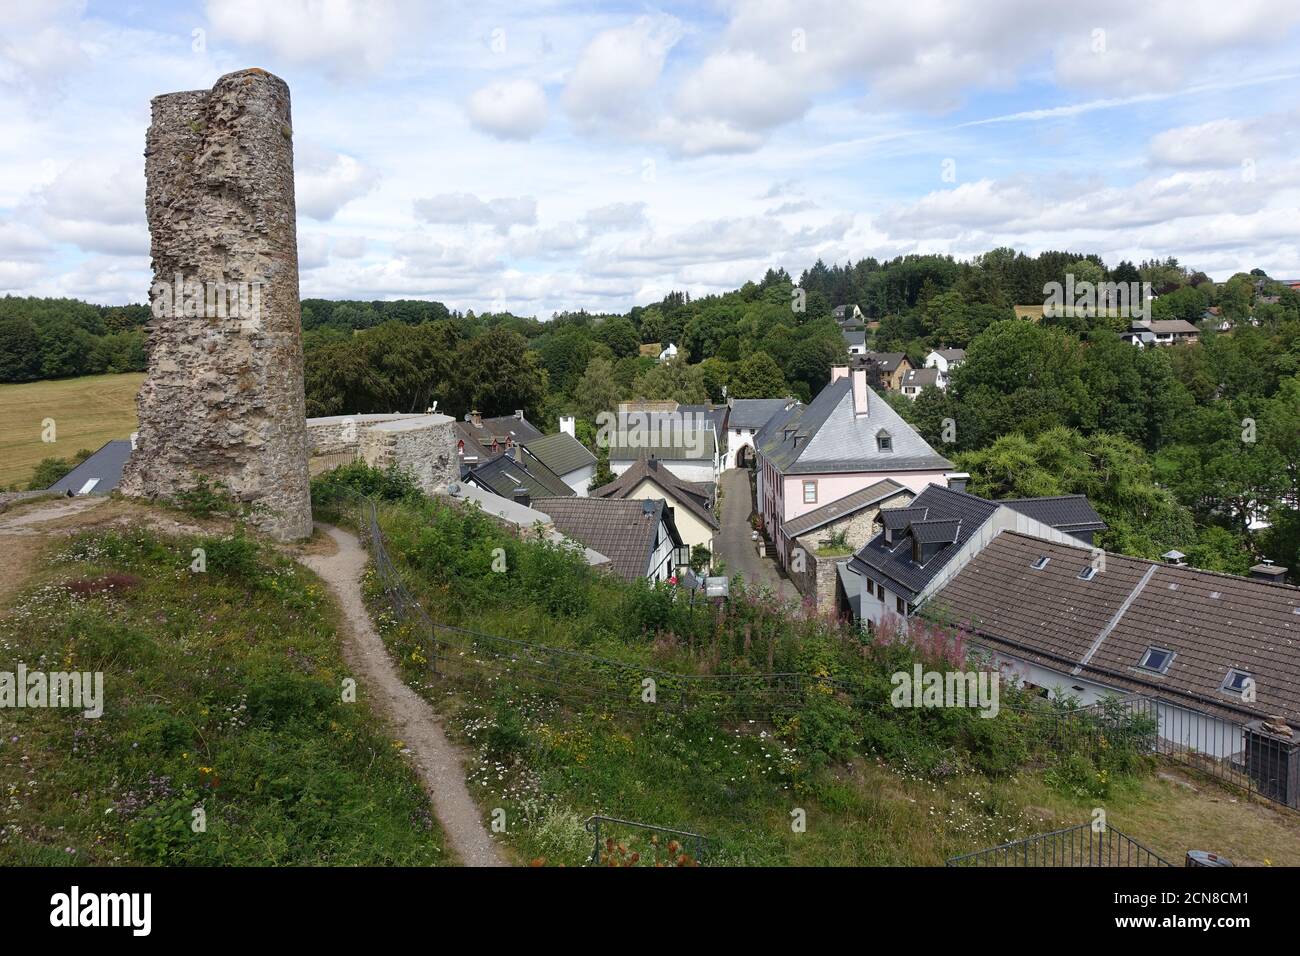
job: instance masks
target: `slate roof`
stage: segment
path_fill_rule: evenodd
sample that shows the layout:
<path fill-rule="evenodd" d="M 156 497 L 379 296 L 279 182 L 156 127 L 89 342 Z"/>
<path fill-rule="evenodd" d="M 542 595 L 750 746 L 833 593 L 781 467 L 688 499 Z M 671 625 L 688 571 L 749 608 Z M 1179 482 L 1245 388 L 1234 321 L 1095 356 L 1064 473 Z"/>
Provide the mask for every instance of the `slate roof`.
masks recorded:
<path fill-rule="evenodd" d="M 854 556 L 851 562 L 854 570 L 869 575 L 877 581 L 886 580 L 891 590 L 913 600 L 924 590 L 962 546 L 998 509 L 997 503 L 937 485 L 930 485 L 904 509 L 885 509 L 880 513 L 886 528 L 899 532 L 916 523 L 945 522 L 943 529 L 952 539 L 921 564 L 914 563 L 911 537 L 904 533 L 895 533 L 893 544 L 886 543 L 883 532 L 864 545 Z"/>
<path fill-rule="evenodd" d="M 957 363 L 964 362 L 966 358 L 966 353 L 964 349 L 956 348 L 942 348 L 932 350 L 944 358 L 950 363 L 957 362 Z"/>
<path fill-rule="evenodd" d="M 860 418 L 854 413 L 851 374 L 827 385 L 807 406 L 800 404 L 774 416 L 755 437 L 755 445 L 759 453 L 785 475 L 798 474 L 872 472 L 892 472 L 951 469 L 952 463 L 937 453 L 873 389 L 867 388 L 868 413 Z M 876 439 L 882 429 L 890 433 L 893 451 L 879 452 Z"/>
<path fill-rule="evenodd" d="M 922 368 L 909 370 L 904 373 L 900 387 L 912 386 L 917 387 L 937 386 L 939 372 L 938 368 Z"/>
<path fill-rule="evenodd" d="M 591 496 L 606 498 L 627 498 L 645 480 L 650 480 L 664 490 L 669 496 L 713 529 L 721 527 L 711 508 L 713 495 L 711 486 L 678 478 L 667 465 L 656 459 L 640 459 L 626 471 L 612 481 L 592 491 Z"/>
<path fill-rule="evenodd" d="M 504 447 L 508 437 L 516 443 L 532 441 L 542 437 L 542 433 L 525 419 L 512 415 L 490 418 L 481 418 L 481 425 L 477 426 L 470 421 L 462 420 L 456 422 L 457 438 L 465 441 L 465 454 L 482 456 L 490 451 L 494 437 L 500 447 Z"/>
<path fill-rule="evenodd" d="M 807 533 L 838 519 L 883 501 L 907 490 L 903 486 L 889 479 L 884 479 L 784 523 L 784 533 L 791 538 Z"/>
<path fill-rule="evenodd" d="M 785 398 L 768 398 L 764 399 L 733 399 L 727 421 L 727 428 L 747 428 L 760 429 L 776 414 L 784 409 L 791 399 Z"/>
<path fill-rule="evenodd" d="M 630 499 L 587 497 L 547 498 L 534 501 L 533 505 L 550 516 L 557 530 L 609 558 L 611 570 L 630 582 L 646 575 L 655 544 L 655 533 L 661 518 L 666 522 L 677 546 L 681 543 L 670 513 L 662 499 Z"/>
<path fill-rule="evenodd" d="M 842 330 L 842 336 L 846 346 L 865 346 L 866 334 L 864 330 L 852 331 L 854 330 Z"/>
<path fill-rule="evenodd" d="M 873 352 L 866 352 L 864 358 L 876 363 L 882 371 L 889 373 L 893 372 L 901 363 L 906 357 L 906 353 L 900 352 Z"/>
<path fill-rule="evenodd" d="M 525 442 L 526 451 L 541 462 L 554 473 L 562 476 L 579 469 L 595 464 L 597 459 L 575 436 L 561 432 Z"/>
<path fill-rule="evenodd" d="M 1007 531 L 999 535 L 928 601 L 925 612 L 970 625 L 976 642 L 1061 671 L 1124 689 L 1190 702 L 1205 710 L 1243 720 L 1283 713 L 1294 726 L 1300 715 L 1300 588 L 1107 553 L 1104 566 L 1089 582 L 1077 577 L 1091 560 L 1091 551 Z M 1221 689 L 1230 667 L 1245 671 L 1256 680 L 1256 702 L 1247 704 L 1239 695 Z M 1175 652 L 1164 675 L 1137 667 L 1147 648 L 1155 646 Z M 1031 565 L 1045 555 L 1049 561 L 1037 571 Z"/>
<path fill-rule="evenodd" d="M 576 493 L 556 474 L 539 461 L 527 456 L 522 464 L 510 453 L 504 453 L 469 470 L 465 478 L 504 498 L 513 498 L 516 491 L 527 490 L 531 499 L 543 496 L 572 496 Z"/>
<path fill-rule="evenodd" d="M 1104 530 L 1107 526 L 1083 494 L 1017 499 L 1003 499 L 999 502 L 1029 517 L 1067 533 Z"/>
<path fill-rule="evenodd" d="M 131 443 L 129 439 L 108 441 L 83 462 L 49 487 L 48 491 L 79 493 L 89 480 L 98 479 L 90 494 L 107 494 L 117 487 L 124 467 L 131 453 Z"/>
<path fill-rule="evenodd" d="M 678 430 L 660 433 L 652 433 L 650 437 L 661 437 L 662 439 L 651 444 L 638 447 L 634 442 L 637 436 L 618 431 L 610 437 L 609 457 L 611 461 L 635 460 L 639 458 L 655 458 L 673 461 L 713 461 L 717 445 L 716 432 L 710 429 L 694 429 L 685 434 Z"/>

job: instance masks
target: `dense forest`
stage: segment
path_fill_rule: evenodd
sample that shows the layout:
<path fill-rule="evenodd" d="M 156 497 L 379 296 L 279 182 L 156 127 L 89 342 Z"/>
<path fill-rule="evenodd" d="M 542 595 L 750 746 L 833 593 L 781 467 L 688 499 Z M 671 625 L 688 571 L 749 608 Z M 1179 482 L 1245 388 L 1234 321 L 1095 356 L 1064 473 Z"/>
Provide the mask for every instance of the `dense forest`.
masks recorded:
<path fill-rule="evenodd" d="M 553 431 L 560 413 L 575 413 L 589 427 L 597 412 L 631 397 L 719 403 L 726 397 L 794 396 L 807 401 L 829 381 L 830 368 L 848 357 L 832 306 L 856 303 L 867 318 L 869 348 L 906 352 L 917 365 L 933 346 L 966 347 L 969 356 L 946 392 L 927 388 L 914 402 L 893 394 L 888 398 L 934 446 L 972 474 L 972 491 L 993 496 L 1086 493 L 1111 526 L 1102 543 L 1113 550 L 1151 557 L 1177 547 L 1197 566 L 1240 573 L 1263 554 L 1300 571 L 1300 294 L 1257 270 L 1217 283 L 1171 259 L 1108 267 L 1097 257 L 1067 251 L 1025 255 L 999 248 L 969 261 L 918 255 L 829 266 L 819 261 L 796 279 L 780 268 L 725 294 L 694 298 L 680 292 L 621 314 L 558 313 L 549 319 L 455 311 L 432 301 L 302 301 L 308 415 L 423 409 L 433 405 L 458 417 L 474 407 L 491 416 L 523 409 L 539 426 Z M 105 308 L 74 301 L 7 297 L 0 301 L 0 382 L 143 369 L 146 305 Z M 1067 274 L 1077 281 L 1150 282 L 1152 319 L 1183 319 L 1203 326 L 1200 344 L 1140 350 L 1117 337 L 1129 319 L 1104 312 L 1017 320 L 1014 305 L 1042 304 L 1047 283 L 1065 283 Z M 678 360 L 661 364 L 641 346 L 672 342 L 681 350 Z"/>

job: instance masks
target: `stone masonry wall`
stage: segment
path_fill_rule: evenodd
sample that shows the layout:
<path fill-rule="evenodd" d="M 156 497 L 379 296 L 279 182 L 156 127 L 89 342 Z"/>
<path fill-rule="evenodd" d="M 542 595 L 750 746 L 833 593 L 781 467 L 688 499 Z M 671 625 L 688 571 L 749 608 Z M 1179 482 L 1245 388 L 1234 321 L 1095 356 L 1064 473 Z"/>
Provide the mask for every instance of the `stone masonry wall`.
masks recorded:
<path fill-rule="evenodd" d="M 151 292 L 154 314 L 149 326 L 148 373 L 138 397 L 139 438 L 119 489 L 126 495 L 168 498 L 194 485 L 196 472 L 206 475 L 241 501 L 256 504 L 253 521 L 279 541 L 301 538 L 311 534 L 298 281 L 290 92 L 282 79 L 252 68 L 221 77 L 212 89 L 154 97 L 146 146 L 147 208 L 155 282 Z M 234 319 L 225 307 L 220 289 L 241 289 L 245 296 Z"/>
<path fill-rule="evenodd" d="M 412 474 L 425 494 L 439 493 L 458 478 L 459 465 L 456 450 L 455 420 L 446 415 L 432 414 L 415 418 L 376 424 L 363 428 L 359 438 L 360 457 L 372 467 L 385 468 L 393 465 Z"/>
<path fill-rule="evenodd" d="M 850 558 L 851 554 L 829 557 L 820 557 L 815 553 L 819 544 L 844 531 L 848 547 L 855 552 L 874 536 L 880 508 L 905 507 L 915 496 L 909 491 L 903 491 L 878 506 L 868 507 L 844 516 L 791 541 L 788 546 L 786 566 L 790 579 L 805 598 L 814 597 L 818 611 L 825 613 L 834 609 L 837 578 L 836 563 Z M 794 550 L 801 547 L 805 552 L 802 571 L 795 571 Z"/>

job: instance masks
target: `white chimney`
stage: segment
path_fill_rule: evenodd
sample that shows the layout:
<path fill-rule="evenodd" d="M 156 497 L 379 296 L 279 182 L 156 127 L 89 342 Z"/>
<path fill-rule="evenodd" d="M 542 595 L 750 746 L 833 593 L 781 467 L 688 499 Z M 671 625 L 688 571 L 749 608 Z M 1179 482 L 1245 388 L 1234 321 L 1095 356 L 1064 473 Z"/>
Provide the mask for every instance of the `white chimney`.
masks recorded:
<path fill-rule="evenodd" d="M 859 417 L 868 415 L 868 398 L 867 373 L 865 368 L 858 367 L 852 370 L 851 374 L 854 414 Z"/>
<path fill-rule="evenodd" d="M 848 366 L 832 366 L 830 370 L 831 375 L 830 382 L 833 383 L 848 376 L 849 372 Z"/>
<path fill-rule="evenodd" d="M 564 434 L 575 436 L 575 420 L 574 416 L 559 416 L 559 431 Z"/>

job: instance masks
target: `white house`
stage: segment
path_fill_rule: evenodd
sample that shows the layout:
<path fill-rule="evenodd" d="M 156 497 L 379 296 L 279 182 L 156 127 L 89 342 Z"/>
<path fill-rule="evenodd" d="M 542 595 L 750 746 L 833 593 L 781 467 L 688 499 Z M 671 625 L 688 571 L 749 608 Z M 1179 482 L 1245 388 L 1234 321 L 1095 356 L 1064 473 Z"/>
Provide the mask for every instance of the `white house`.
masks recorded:
<path fill-rule="evenodd" d="M 678 349 L 671 341 L 659 354 L 658 361 L 663 362 L 667 362 L 678 356 Z"/>
<path fill-rule="evenodd" d="M 723 466 L 724 470 L 739 467 L 747 467 L 755 462 L 754 438 L 762 427 L 775 415 L 794 402 L 792 398 L 775 399 L 734 399 L 730 401 L 726 421 L 726 450 Z"/>
<path fill-rule="evenodd" d="M 952 371 L 966 360 L 966 354 L 964 349 L 952 349 L 936 349 L 927 354 L 925 361 L 925 368 L 935 369 L 939 372 L 935 384 L 940 388 L 946 390 Z"/>

